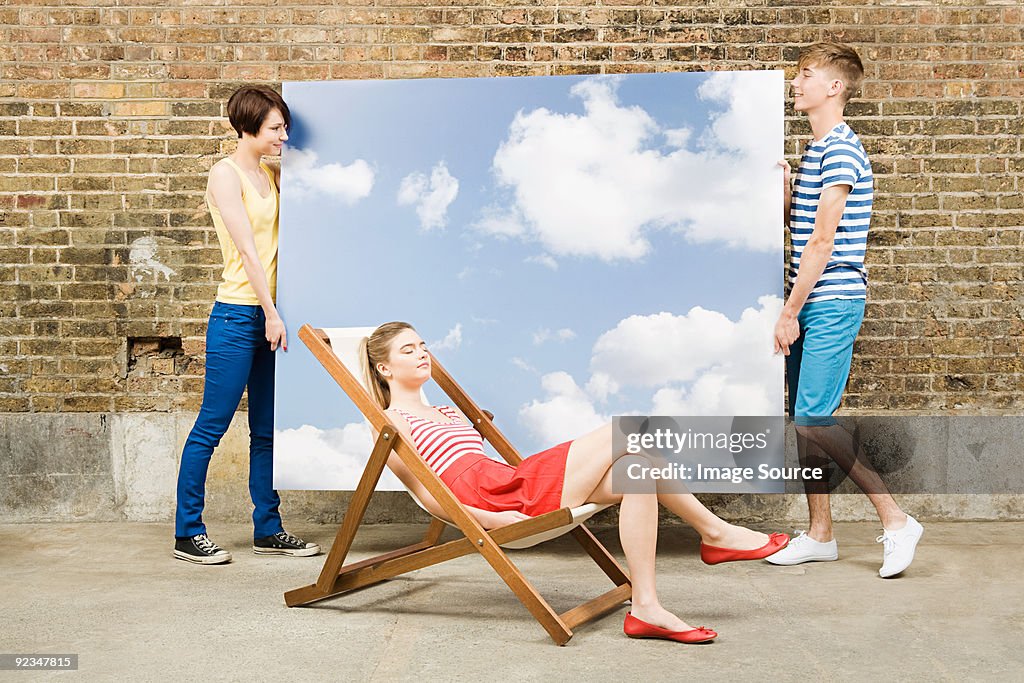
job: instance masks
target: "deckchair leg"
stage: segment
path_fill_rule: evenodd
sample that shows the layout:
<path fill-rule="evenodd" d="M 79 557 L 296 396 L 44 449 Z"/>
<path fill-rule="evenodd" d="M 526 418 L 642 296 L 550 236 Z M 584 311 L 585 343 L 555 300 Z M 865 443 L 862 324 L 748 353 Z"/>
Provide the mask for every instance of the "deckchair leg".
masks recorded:
<path fill-rule="evenodd" d="M 370 455 L 369 460 L 351 500 L 343 520 L 316 584 L 317 588 L 324 592 L 330 590 L 341 569 L 366 510 L 371 496 L 378 482 L 395 443 L 395 433 L 393 428 L 385 427 L 381 431 Z"/>
<path fill-rule="evenodd" d="M 434 546 L 440 538 L 447 525 L 443 522 L 436 518 L 432 518 L 427 531 L 424 537 L 423 542 Z"/>
<path fill-rule="evenodd" d="M 364 560 L 346 565 L 341 570 L 330 588 L 324 592 L 315 584 L 291 590 L 285 593 L 285 602 L 288 607 L 302 606 L 330 598 L 351 590 L 372 585 L 419 567 L 415 563 L 424 559 L 426 551 L 438 550 L 436 546 L 424 542 L 420 542 Z M 385 571 L 395 566 L 401 567 L 392 573 Z M 434 562 L 428 561 L 421 566 L 428 566 Z M 468 554 L 472 550 L 468 548 L 463 554 Z"/>
<path fill-rule="evenodd" d="M 589 555 L 608 577 L 618 586 L 631 584 L 630 580 L 625 571 L 608 551 L 584 525 L 580 523 L 571 533 Z"/>
<path fill-rule="evenodd" d="M 537 591 L 510 559 L 491 535 L 480 529 L 474 529 L 471 521 L 464 523 L 463 519 L 470 520 L 469 515 L 463 509 L 457 508 L 458 514 L 453 514 L 454 521 L 467 538 L 513 592 L 558 645 L 564 645 L 573 635 L 571 630 Z M 459 506 L 453 495 L 446 490 L 439 501 L 444 506 L 450 505 Z"/>
<path fill-rule="evenodd" d="M 623 602 L 630 599 L 632 590 L 630 584 L 621 584 L 615 588 L 572 609 L 559 615 L 563 622 L 570 628 L 575 628 L 604 614 L 620 607 Z"/>
<path fill-rule="evenodd" d="M 436 518 L 431 521 L 423 541 L 366 561 L 345 566 L 345 560 L 369 502 L 396 441 L 394 429 L 386 426 L 381 432 L 370 455 L 367 466 L 352 497 L 347 511 L 330 550 L 316 584 L 287 592 L 284 597 L 288 607 L 297 606 L 320 600 L 338 593 L 335 584 L 340 575 L 361 569 L 364 565 L 369 565 L 410 555 L 436 545 L 446 525 Z"/>
<path fill-rule="evenodd" d="M 563 645 L 572 637 L 573 632 L 537 591 L 494 541 L 488 538 L 482 546 L 476 546 L 478 550 L 545 630 L 556 644 Z"/>

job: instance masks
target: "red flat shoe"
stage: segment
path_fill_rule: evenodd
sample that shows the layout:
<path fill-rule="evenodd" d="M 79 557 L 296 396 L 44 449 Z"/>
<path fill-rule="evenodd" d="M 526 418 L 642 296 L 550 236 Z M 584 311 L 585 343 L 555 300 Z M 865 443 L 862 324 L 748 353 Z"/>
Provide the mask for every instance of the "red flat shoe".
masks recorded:
<path fill-rule="evenodd" d="M 702 542 L 700 546 L 702 561 L 706 564 L 712 565 L 725 562 L 762 559 L 779 551 L 788 544 L 789 536 L 783 533 L 771 533 L 768 542 L 762 547 L 751 550 L 738 550 L 707 545 Z"/>
<path fill-rule="evenodd" d="M 625 634 L 632 638 L 641 638 L 662 639 L 691 644 L 709 642 L 718 636 L 713 630 L 700 627 L 684 631 L 669 631 L 643 621 L 633 616 L 631 612 L 627 612 L 623 628 Z"/>

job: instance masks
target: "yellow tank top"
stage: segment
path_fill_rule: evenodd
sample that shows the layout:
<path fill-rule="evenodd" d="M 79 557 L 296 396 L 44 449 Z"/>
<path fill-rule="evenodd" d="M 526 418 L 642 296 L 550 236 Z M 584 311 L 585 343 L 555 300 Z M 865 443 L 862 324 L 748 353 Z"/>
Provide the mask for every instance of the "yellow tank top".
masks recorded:
<path fill-rule="evenodd" d="M 276 299 L 276 285 L 279 219 L 279 197 L 272 170 L 261 162 L 260 166 L 270 179 L 270 193 L 264 198 L 241 168 L 231 158 L 225 158 L 226 162 L 234 169 L 241 179 L 242 198 L 252 229 L 257 253 L 266 276 L 272 298 Z M 217 234 L 224 262 L 222 281 L 218 288 L 216 300 L 225 303 L 249 305 L 259 305 L 258 300 L 245 272 L 240 254 L 224 223 L 221 213 L 211 199 L 207 188 L 206 200 Z"/>

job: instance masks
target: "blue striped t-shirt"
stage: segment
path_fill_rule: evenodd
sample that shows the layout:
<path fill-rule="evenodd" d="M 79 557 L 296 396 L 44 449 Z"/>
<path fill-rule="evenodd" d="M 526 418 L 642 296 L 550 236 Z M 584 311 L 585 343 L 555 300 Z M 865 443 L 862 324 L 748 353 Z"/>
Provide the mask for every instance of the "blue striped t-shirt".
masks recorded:
<path fill-rule="evenodd" d="M 864 263 L 873 197 L 873 176 L 869 159 L 858 137 L 845 122 L 841 122 L 822 139 L 808 143 L 801 160 L 793 189 L 790 216 L 791 255 L 789 273 L 790 287 L 795 283 L 803 249 L 813 232 L 820 196 L 824 189 L 837 185 L 849 185 L 851 190 L 835 235 L 834 247 L 826 268 L 808 297 L 807 302 L 831 299 L 866 299 L 867 273 Z"/>

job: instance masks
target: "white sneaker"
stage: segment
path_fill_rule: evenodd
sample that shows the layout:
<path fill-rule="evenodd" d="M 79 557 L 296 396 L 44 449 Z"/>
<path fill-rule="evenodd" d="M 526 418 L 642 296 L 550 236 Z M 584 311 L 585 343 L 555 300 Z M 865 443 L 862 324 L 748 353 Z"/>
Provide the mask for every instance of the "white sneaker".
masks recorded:
<path fill-rule="evenodd" d="M 913 560 L 917 544 L 923 533 L 923 526 L 911 516 L 907 514 L 907 523 L 903 528 L 893 531 L 883 530 L 883 534 L 877 538 L 876 542 L 883 543 L 883 564 L 879 571 L 879 575 L 885 579 L 900 574 L 910 565 Z"/>
<path fill-rule="evenodd" d="M 795 530 L 797 536 L 791 539 L 783 549 L 765 558 L 767 562 L 778 565 L 793 565 L 813 561 L 834 561 L 838 559 L 838 547 L 835 539 L 828 542 L 819 542 L 809 537 L 805 531 Z"/>

